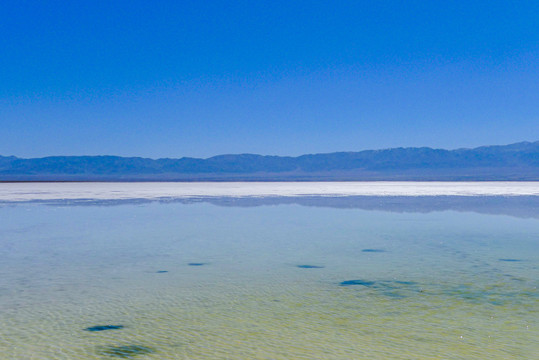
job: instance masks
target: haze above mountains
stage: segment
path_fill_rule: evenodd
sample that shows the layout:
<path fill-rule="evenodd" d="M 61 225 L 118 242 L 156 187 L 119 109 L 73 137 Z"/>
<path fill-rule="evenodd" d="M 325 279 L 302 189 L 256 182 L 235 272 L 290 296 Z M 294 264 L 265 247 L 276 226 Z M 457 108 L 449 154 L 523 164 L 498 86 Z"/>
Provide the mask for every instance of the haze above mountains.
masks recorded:
<path fill-rule="evenodd" d="M 425 147 L 417 148 L 400 148 L 304 155 L 296 157 L 257 155 L 253 154 L 221 155 L 205 159 L 191 158 L 168 159 L 154 159 L 135 157 L 101 156 L 57 156 L 27 159 L 10 156 L 0 156 L 0 181 L 336 181 L 389 180 L 461 181 L 470 180 L 516 180 L 539 181 L 539 141 L 497 146 L 486 146 L 470 149 L 442 150 Z"/>

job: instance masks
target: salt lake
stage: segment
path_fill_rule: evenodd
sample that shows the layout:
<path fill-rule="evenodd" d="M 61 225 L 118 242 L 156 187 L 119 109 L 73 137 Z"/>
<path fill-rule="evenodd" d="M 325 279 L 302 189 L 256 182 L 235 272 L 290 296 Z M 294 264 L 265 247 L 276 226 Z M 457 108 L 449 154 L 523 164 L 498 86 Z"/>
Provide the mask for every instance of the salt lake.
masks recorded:
<path fill-rule="evenodd" d="M 0 357 L 7 359 L 379 359 L 532 359 L 539 351 L 539 183 L 85 183 L 0 183 Z"/>

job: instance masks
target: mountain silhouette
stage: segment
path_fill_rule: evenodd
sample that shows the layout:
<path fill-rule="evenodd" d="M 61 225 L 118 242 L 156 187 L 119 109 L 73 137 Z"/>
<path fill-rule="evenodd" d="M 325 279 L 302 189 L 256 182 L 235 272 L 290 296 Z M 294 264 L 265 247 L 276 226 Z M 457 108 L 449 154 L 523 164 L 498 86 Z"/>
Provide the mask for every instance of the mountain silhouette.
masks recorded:
<path fill-rule="evenodd" d="M 164 158 L 154 159 L 135 157 L 103 156 L 56 156 L 26 159 L 13 156 L 0 156 L 0 181 L 208 181 L 326 181 L 379 180 L 453 180 L 539 180 L 539 141 L 497 146 L 485 146 L 469 149 L 444 150 L 425 147 L 417 148 L 400 148 L 319 154 L 311 154 L 294 157 L 284 156 L 267 156 L 252 154 L 220 155 L 204 159 L 186 157 L 177 159 Z"/>

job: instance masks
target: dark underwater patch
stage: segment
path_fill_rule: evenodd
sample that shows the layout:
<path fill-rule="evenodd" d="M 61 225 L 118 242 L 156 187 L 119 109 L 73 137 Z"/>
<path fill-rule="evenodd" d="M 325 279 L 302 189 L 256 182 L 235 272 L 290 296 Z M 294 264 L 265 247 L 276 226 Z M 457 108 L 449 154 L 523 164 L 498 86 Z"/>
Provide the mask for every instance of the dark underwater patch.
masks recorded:
<path fill-rule="evenodd" d="M 370 287 L 374 286 L 376 282 L 373 281 L 369 281 L 357 279 L 355 280 L 350 280 L 344 281 L 340 283 L 340 286 L 350 286 L 359 285 L 363 286 Z"/>
<path fill-rule="evenodd" d="M 498 261 L 509 262 L 520 262 L 523 260 L 519 259 L 514 259 L 506 258 L 502 258 L 497 260 L 500 260 Z"/>
<path fill-rule="evenodd" d="M 198 263 L 194 262 L 192 263 L 188 263 L 188 266 L 202 266 L 208 264 L 206 263 Z"/>
<path fill-rule="evenodd" d="M 382 253 L 386 252 L 386 250 L 380 249 L 365 249 L 361 250 L 362 252 L 371 253 Z"/>
<path fill-rule="evenodd" d="M 387 280 L 375 281 L 371 281 L 359 279 L 355 279 L 353 280 L 349 280 L 341 282 L 339 286 L 349 286 L 358 285 L 377 288 L 382 289 L 411 289 L 415 287 L 418 283 L 411 281 Z"/>
<path fill-rule="evenodd" d="M 155 350 L 149 347 L 138 345 L 125 345 L 123 346 L 112 346 L 104 348 L 99 351 L 101 355 L 118 358 L 130 358 L 134 357 L 138 355 L 144 355 L 148 354 L 155 353 Z"/>
<path fill-rule="evenodd" d="M 86 331 L 95 332 L 109 330 L 123 329 L 125 327 L 122 325 L 97 325 L 99 326 L 94 326 L 83 329 Z"/>
<path fill-rule="evenodd" d="M 168 273 L 168 271 L 166 270 L 160 270 L 155 273 Z"/>
<path fill-rule="evenodd" d="M 418 283 L 411 281 L 393 281 L 394 283 L 404 285 L 415 285 Z"/>
<path fill-rule="evenodd" d="M 340 286 L 363 286 L 375 290 L 380 294 L 395 299 L 401 299 L 423 292 L 422 288 L 415 282 L 411 281 L 388 280 L 372 281 L 357 279 L 340 282 Z"/>
<path fill-rule="evenodd" d="M 383 294 L 386 296 L 397 299 L 401 299 L 406 298 L 406 296 L 400 293 L 396 292 L 384 292 Z"/>
<path fill-rule="evenodd" d="M 324 268 L 324 266 L 320 266 L 314 265 L 302 264 L 304 265 L 296 265 L 296 267 L 304 269 L 319 269 Z"/>

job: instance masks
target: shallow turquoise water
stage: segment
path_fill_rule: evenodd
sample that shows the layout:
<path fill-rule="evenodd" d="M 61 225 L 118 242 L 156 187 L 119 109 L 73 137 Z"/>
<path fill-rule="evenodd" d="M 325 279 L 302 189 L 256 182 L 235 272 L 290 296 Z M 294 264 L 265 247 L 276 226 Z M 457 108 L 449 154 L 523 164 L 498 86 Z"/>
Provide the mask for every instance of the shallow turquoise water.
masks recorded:
<path fill-rule="evenodd" d="M 531 359 L 539 353 L 539 290 L 539 220 L 535 217 L 527 218 L 446 210 L 426 213 L 371 210 L 287 204 L 251 207 L 219 206 L 206 203 L 125 203 L 112 206 L 25 204 L 0 206 L 0 358 L 11 359 L 347 359 Z"/>

